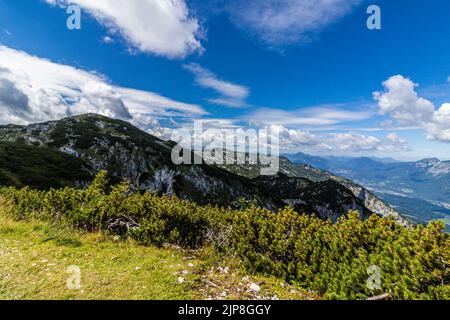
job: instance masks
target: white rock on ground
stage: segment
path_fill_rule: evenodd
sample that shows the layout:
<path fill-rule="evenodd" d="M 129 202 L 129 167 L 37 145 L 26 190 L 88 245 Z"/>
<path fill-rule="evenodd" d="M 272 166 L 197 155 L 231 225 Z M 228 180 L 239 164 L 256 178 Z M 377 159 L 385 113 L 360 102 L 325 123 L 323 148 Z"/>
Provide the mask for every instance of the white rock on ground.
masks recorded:
<path fill-rule="evenodd" d="M 250 288 L 251 291 L 255 292 L 259 292 L 261 290 L 260 286 L 256 285 L 258 284 L 252 283 L 251 283 L 249 288 Z"/>

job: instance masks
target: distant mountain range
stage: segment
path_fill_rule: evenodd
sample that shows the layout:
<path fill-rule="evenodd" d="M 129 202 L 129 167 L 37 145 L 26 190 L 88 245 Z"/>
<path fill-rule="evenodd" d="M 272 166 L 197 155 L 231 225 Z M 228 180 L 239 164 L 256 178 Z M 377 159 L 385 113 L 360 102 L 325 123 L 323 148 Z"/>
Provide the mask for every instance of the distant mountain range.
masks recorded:
<path fill-rule="evenodd" d="M 200 165 L 175 165 L 171 160 L 171 153 L 174 143 L 156 138 L 126 122 L 93 114 L 89 114 L 50 122 L 21 126 L 14 125 L 0 126 L 0 185 L 27 186 L 38 188 L 43 188 L 87 185 L 98 171 L 107 170 L 113 181 L 128 179 L 135 191 L 150 191 L 171 194 L 203 204 L 238 207 L 243 205 L 242 199 L 254 202 L 260 206 L 273 210 L 289 205 L 299 212 L 314 213 L 325 219 L 335 220 L 352 209 L 360 211 L 362 219 L 374 213 L 383 216 L 392 216 L 400 222 L 405 223 L 401 216 L 372 193 L 348 180 L 336 177 L 327 172 L 305 165 L 296 165 L 285 158 L 281 158 L 281 169 L 278 175 L 270 177 L 259 177 L 255 172 L 259 168 L 234 166 L 227 168 L 204 164 Z"/>
<path fill-rule="evenodd" d="M 435 158 L 425 159 L 414 162 L 402 162 L 387 158 L 383 159 L 363 157 L 358 158 L 336 157 L 323 157 L 313 156 L 302 153 L 286 155 L 292 162 L 299 164 L 308 164 L 336 175 L 345 177 L 371 190 L 382 199 L 396 208 L 400 212 L 417 222 L 421 223 L 437 219 L 442 219 L 450 226 L 450 161 L 441 161 Z"/>

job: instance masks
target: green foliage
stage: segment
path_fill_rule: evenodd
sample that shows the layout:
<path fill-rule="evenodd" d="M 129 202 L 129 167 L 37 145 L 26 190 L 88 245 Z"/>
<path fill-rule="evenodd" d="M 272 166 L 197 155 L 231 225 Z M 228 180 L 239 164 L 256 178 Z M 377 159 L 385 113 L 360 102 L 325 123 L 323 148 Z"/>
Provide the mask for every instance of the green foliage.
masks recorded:
<path fill-rule="evenodd" d="M 348 216 L 340 219 L 334 224 L 310 215 L 301 215 L 289 208 L 281 210 L 277 213 L 248 204 L 241 211 L 210 206 L 200 206 L 173 196 L 161 196 L 151 193 L 131 193 L 126 182 L 109 188 L 106 172 L 101 172 L 90 186 L 83 190 L 69 188 L 45 191 L 7 187 L 0 189 L 0 205 L 5 212 L 18 219 L 40 218 L 55 221 L 61 220 L 88 231 L 103 231 L 131 237 L 143 244 L 161 245 L 168 243 L 194 248 L 210 244 L 221 254 L 234 254 L 244 262 L 249 271 L 279 277 L 313 291 L 319 292 L 326 299 L 362 299 L 381 293 L 389 293 L 394 299 L 450 299 L 450 236 L 443 231 L 444 227 L 441 222 L 433 222 L 426 226 L 404 227 L 391 220 L 374 216 L 364 221 L 360 220 L 358 212 L 350 212 Z M 368 268 L 373 265 L 380 267 L 381 289 L 371 291 L 366 284 L 369 277 Z"/>
<path fill-rule="evenodd" d="M 0 185 L 7 186 L 29 186 L 33 188 L 46 189 L 53 187 L 59 188 L 67 186 L 73 186 L 74 181 L 87 181 L 91 180 L 91 176 L 84 169 L 85 165 L 83 161 L 73 156 L 45 147 L 30 146 L 23 143 L 0 142 Z"/>

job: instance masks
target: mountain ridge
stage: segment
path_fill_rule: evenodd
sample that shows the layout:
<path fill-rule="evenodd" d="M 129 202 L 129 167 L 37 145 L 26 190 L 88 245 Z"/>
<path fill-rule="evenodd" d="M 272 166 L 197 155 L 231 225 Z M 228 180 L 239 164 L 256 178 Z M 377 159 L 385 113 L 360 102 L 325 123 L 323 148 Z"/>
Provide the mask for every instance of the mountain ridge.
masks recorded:
<path fill-rule="evenodd" d="M 111 177 L 117 181 L 128 179 L 135 191 L 153 191 L 168 194 L 174 194 L 201 204 L 210 204 L 224 206 L 239 206 L 242 198 L 255 202 L 260 206 L 274 210 L 290 205 L 300 212 L 315 213 L 322 217 L 335 219 L 340 215 L 346 214 L 351 208 L 359 210 L 363 219 L 373 214 L 390 215 L 385 212 L 376 212 L 371 210 L 345 185 L 328 182 L 332 187 L 321 188 L 322 181 L 307 180 L 301 177 L 290 177 L 281 175 L 267 179 L 294 189 L 298 196 L 286 198 L 282 189 L 272 186 L 268 188 L 262 178 L 253 177 L 253 179 L 234 173 L 219 167 L 205 164 L 199 165 L 174 165 L 170 157 L 174 142 L 164 141 L 141 130 L 122 120 L 112 119 L 94 114 L 88 114 L 26 126 L 9 125 L 0 127 L 0 142 L 22 144 L 32 148 L 47 148 L 53 152 L 58 152 L 82 160 L 86 173 L 92 175 L 101 170 L 107 170 Z M 322 173 L 311 167 L 303 169 L 313 175 L 318 175 Z M 308 189 L 315 190 L 315 194 L 308 193 Z M 83 181 L 76 181 L 81 186 Z M 301 194 L 307 198 L 300 199 Z"/>
<path fill-rule="evenodd" d="M 322 182 L 330 180 L 335 182 L 351 191 L 356 198 L 363 203 L 365 207 L 374 212 L 383 216 L 390 216 L 403 224 L 408 224 L 397 211 L 389 205 L 385 203 L 378 197 L 370 191 L 362 186 L 350 180 L 327 171 L 318 169 L 308 164 L 295 164 L 286 157 L 284 156 L 279 156 L 280 173 L 292 178 L 304 178 L 316 182 Z M 259 175 L 261 167 L 258 165 L 243 165 L 236 164 L 232 165 L 219 165 L 219 167 L 234 173 L 253 179 L 260 176 Z M 235 155 L 235 160 L 239 157 L 244 157 L 244 155 Z M 222 149 L 218 152 L 224 152 Z"/>

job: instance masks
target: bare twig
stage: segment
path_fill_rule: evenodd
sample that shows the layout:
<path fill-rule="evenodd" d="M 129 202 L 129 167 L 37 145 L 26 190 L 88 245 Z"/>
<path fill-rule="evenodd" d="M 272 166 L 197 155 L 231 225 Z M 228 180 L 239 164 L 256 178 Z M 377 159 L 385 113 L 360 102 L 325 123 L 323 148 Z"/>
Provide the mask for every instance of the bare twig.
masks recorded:
<path fill-rule="evenodd" d="M 374 301 L 387 300 L 391 297 L 389 293 L 384 293 L 386 294 L 383 294 L 376 296 L 371 297 L 366 300 Z"/>

